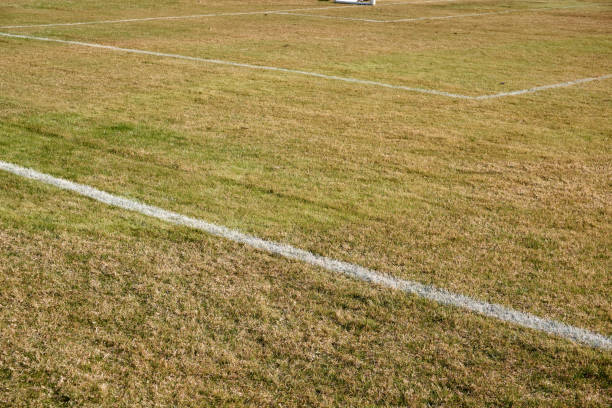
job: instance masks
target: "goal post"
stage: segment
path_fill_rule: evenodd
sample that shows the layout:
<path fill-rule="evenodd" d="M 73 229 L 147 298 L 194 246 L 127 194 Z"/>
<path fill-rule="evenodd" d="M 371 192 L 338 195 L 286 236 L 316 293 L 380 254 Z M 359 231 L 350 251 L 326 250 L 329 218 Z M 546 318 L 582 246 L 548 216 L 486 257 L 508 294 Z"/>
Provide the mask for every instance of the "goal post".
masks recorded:
<path fill-rule="evenodd" d="M 347 4 L 362 5 L 374 5 L 376 4 L 376 0 L 334 0 L 336 4 L 337 3 Z"/>

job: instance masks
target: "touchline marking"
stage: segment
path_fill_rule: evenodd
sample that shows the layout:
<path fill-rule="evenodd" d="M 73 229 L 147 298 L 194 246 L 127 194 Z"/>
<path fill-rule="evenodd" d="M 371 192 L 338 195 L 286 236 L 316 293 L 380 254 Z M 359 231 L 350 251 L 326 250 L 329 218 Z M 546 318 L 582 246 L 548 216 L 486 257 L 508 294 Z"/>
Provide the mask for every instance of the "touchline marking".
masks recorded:
<path fill-rule="evenodd" d="M 278 12 L 275 14 L 309 17 L 325 19 L 335 19 L 353 21 L 357 21 L 373 23 L 391 23 L 414 22 L 433 20 L 445 20 L 459 18 L 465 18 L 482 16 L 518 13 L 524 13 L 545 11 L 560 10 L 589 7 L 594 5 L 586 4 L 584 5 L 580 5 L 557 7 L 548 7 L 527 9 L 515 10 L 507 10 L 501 11 L 463 14 L 444 16 L 433 16 L 409 18 L 397 19 L 390 20 L 357 18 L 337 16 L 321 15 L 316 14 L 300 13 L 289 11 Z"/>
<path fill-rule="evenodd" d="M 193 19 L 219 17 L 256 15 L 275 14 L 284 14 L 290 12 L 342 9 L 356 7 L 353 5 L 345 5 L 343 6 L 333 6 L 279 10 L 254 11 L 248 12 L 220 13 L 203 14 L 176 16 L 167 16 L 140 18 L 109 20 L 105 20 L 82 22 L 59 23 L 20 25 L 4 26 L 0 26 L 0 29 L 38 28 L 68 26 L 127 23 L 170 20 Z M 427 0 L 415 2 L 402 2 L 381 4 L 378 6 L 409 5 L 436 3 L 455 2 L 460 0 Z"/>
<path fill-rule="evenodd" d="M 601 76 L 581 79 L 555 84 L 547 85 L 520 90 L 486 95 L 474 96 L 453 93 L 437 90 L 396 85 L 380 82 L 325 74 L 314 72 L 290 69 L 278 67 L 257 65 L 227 61 L 215 59 L 210 59 L 135 49 L 125 48 L 99 44 L 48 38 L 17 34 L 6 33 L 0 32 L 1 37 L 13 38 L 57 43 L 73 45 L 137 54 L 171 58 L 221 65 L 260 70 L 281 72 L 325 79 L 380 87 L 405 91 L 428 94 L 466 100 L 484 100 L 524 94 L 533 93 L 544 90 L 565 87 L 595 81 L 603 80 L 611 78 L 612 74 L 606 74 Z"/>
<path fill-rule="evenodd" d="M 135 212 L 173 224 L 188 227 L 269 253 L 278 255 L 288 259 L 300 261 L 360 280 L 413 294 L 446 305 L 454 306 L 525 327 L 538 330 L 602 349 L 612 349 L 612 338 L 553 320 L 514 310 L 501 305 L 478 300 L 429 285 L 395 278 L 361 266 L 322 256 L 289 245 L 266 240 L 215 224 L 111 194 L 86 185 L 76 183 L 0 160 L 0 170 L 25 178 L 41 182 L 65 190 L 70 191 L 108 205 Z"/>

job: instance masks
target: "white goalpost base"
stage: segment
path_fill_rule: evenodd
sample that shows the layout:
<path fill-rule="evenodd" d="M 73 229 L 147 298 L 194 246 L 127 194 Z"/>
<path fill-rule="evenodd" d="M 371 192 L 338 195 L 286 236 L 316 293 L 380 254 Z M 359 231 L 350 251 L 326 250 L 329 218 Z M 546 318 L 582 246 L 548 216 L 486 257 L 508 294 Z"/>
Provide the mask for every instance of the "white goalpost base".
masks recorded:
<path fill-rule="evenodd" d="M 351 4 L 360 5 L 374 5 L 376 4 L 376 0 L 334 0 L 335 3 Z"/>

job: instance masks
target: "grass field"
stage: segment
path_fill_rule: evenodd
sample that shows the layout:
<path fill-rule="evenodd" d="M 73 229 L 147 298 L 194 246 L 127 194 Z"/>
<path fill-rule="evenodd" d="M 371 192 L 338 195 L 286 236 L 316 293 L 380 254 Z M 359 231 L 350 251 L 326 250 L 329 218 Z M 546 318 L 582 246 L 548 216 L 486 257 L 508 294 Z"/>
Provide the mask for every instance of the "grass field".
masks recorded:
<path fill-rule="evenodd" d="M 344 6 L 317 0 L 71 0 L 4 0 L 0 5 L 0 160 L 22 166 L 321 255 L 592 331 L 608 337 L 612 334 L 612 90 L 612 60 L 612 5 L 605 1 L 499 1 L 379 2 L 376 7 Z M 0 171 L 0 406 L 545 406 L 606 407 L 612 404 L 612 352 L 345 277 L 183 227 L 179 227 Z M 196 58 L 192 60 L 31 39 L 55 39 Z M 480 100 L 474 98 L 557 84 L 564 86 Z M 226 62 L 286 69 L 293 72 L 230 65 Z M 586 78 L 596 79 L 575 85 L 565 83 Z"/>

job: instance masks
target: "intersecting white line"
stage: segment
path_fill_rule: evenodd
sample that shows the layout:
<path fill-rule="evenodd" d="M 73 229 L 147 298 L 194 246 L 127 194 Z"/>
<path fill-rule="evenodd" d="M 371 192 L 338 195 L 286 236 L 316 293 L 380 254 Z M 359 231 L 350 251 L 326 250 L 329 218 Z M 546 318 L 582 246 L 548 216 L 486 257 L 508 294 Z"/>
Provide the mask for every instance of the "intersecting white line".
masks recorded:
<path fill-rule="evenodd" d="M 342 6 L 332 6 L 290 9 L 282 10 L 271 10 L 243 12 L 217 13 L 176 16 L 168 16 L 139 18 L 77 22 L 21 25 L 0 26 L 0 29 L 40 28 L 49 27 L 71 26 L 127 23 L 157 21 L 170 20 L 193 19 L 219 17 L 256 15 L 277 14 L 283 14 L 289 12 L 324 10 L 335 10 L 356 7 L 353 5 L 346 5 Z M 460 0 L 422 0 L 424 1 L 410 2 L 384 3 L 378 6 L 416 5 L 421 4 L 456 2 Z"/>
<path fill-rule="evenodd" d="M 433 286 L 395 278 L 368 268 L 323 256 L 285 244 L 266 240 L 215 224 L 111 194 L 86 185 L 76 183 L 0 160 L 0 170 L 29 179 L 34 180 L 85 196 L 102 203 L 138 213 L 170 223 L 195 229 L 269 253 L 281 256 L 288 259 L 301 261 L 337 273 L 368 282 L 409 293 L 446 305 L 454 306 L 524 327 L 534 329 L 592 346 L 597 348 L 612 349 L 612 338 L 593 332 L 557 321 L 514 310 L 501 305 L 482 301 L 441 289 Z"/>
<path fill-rule="evenodd" d="M 458 99 L 473 100 L 483 100 L 532 93 L 544 90 L 565 87 L 595 81 L 599 81 L 611 78 L 612 74 L 603 75 L 596 77 L 586 78 L 560 83 L 547 85 L 520 90 L 485 95 L 473 96 L 442 91 L 438 90 L 403 86 L 374 81 L 325 74 L 314 72 L 270 66 L 266 66 L 212 59 L 194 57 L 177 54 L 165 53 L 136 49 L 124 48 L 94 43 L 90 43 L 24 35 L 0 32 L 0 36 L 10 38 L 32 40 L 65 44 L 136 54 L 171 58 L 250 69 L 281 72 L 338 81 L 386 88 L 442 96 Z"/>

